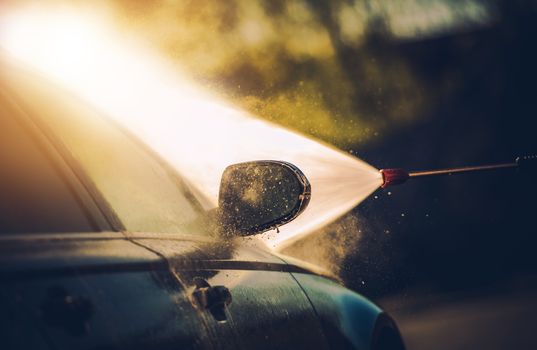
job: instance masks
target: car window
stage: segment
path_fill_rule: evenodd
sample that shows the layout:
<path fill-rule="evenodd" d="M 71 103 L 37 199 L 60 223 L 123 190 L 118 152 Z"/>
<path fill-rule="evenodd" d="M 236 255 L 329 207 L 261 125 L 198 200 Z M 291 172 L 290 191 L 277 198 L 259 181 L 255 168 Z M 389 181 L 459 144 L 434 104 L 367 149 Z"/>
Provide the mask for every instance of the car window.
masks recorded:
<path fill-rule="evenodd" d="M 203 231 L 193 224 L 200 214 L 195 201 L 189 197 L 179 177 L 138 142 L 105 117 L 63 91 L 57 91 L 37 80 L 33 80 L 24 83 L 23 89 L 18 94 L 32 114 L 42 121 L 52 134 L 62 142 L 65 147 L 80 164 L 88 176 L 110 205 L 128 231 L 167 233 L 179 232 L 197 234 Z"/>
<path fill-rule="evenodd" d="M 0 95 L 0 234 L 21 233 L 83 231 L 93 231 L 94 229 L 87 217 L 79 200 L 50 159 L 36 139 L 32 137 L 28 126 L 21 123 L 16 114 Z"/>

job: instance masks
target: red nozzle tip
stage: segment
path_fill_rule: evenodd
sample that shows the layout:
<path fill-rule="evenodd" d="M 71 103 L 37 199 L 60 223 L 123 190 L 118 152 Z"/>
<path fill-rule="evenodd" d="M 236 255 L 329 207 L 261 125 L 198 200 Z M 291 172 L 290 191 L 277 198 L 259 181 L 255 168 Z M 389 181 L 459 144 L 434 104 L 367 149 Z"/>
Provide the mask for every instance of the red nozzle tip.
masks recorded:
<path fill-rule="evenodd" d="M 407 181 L 409 177 L 409 173 L 403 169 L 381 169 L 380 172 L 382 174 L 383 180 L 382 188 L 385 188 L 389 186 L 401 184 Z"/>

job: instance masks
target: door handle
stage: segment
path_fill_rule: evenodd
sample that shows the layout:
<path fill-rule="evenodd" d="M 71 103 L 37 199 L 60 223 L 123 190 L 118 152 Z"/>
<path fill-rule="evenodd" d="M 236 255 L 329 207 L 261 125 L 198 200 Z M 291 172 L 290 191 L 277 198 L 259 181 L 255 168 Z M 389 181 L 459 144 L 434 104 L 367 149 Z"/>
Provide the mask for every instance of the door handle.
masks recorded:
<path fill-rule="evenodd" d="M 200 308 L 208 310 L 217 321 L 226 321 L 225 309 L 232 301 L 232 296 L 228 288 L 220 285 L 216 286 L 212 286 L 204 279 L 196 276 L 193 280 L 196 287 L 192 293 L 192 296 L 196 303 Z"/>

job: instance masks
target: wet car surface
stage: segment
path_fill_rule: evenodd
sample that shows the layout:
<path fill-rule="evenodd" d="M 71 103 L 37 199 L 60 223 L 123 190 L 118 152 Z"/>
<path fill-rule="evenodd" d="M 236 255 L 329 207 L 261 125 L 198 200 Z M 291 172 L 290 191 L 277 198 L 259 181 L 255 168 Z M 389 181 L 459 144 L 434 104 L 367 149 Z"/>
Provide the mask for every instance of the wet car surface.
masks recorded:
<path fill-rule="evenodd" d="M 94 110 L 44 80 L 6 64 L 2 66 L 0 105 L 1 119 L 0 234 L 0 310 L 1 345 L 5 349 L 173 349 L 181 348 L 204 349 L 285 349 L 294 348 L 337 349 L 399 349 L 403 347 L 396 325 L 382 310 L 361 296 L 343 287 L 332 275 L 307 265 L 270 252 L 253 238 L 218 233 L 207 214 L 178 174 L 138 141 Z"/>

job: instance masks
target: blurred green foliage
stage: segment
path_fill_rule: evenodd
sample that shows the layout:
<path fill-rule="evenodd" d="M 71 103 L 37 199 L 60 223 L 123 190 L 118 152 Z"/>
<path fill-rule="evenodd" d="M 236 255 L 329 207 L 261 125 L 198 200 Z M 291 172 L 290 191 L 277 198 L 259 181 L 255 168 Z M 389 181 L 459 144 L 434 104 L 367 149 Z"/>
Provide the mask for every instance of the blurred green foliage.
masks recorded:
<path fill-rule="evenodd" d="M 117 12 L 126 24 L 175 60 L 198 81 L 210 89 L 222 94 L 233 103 L 261 117 L 344 148 L 372 141 L 393 129 L 415 121 L 440 97 L 431 90 L 393 50 L 398 41 L 410 40 L 417 35 L 436 35 L 458 20 L 479 24 L 486 21 L 489 12 L 477 1 L 406 1 L 292 0 L 233 0 L 225 1 L 211 0 L 135 2 L 122 0 L 115 2 Z"/>

